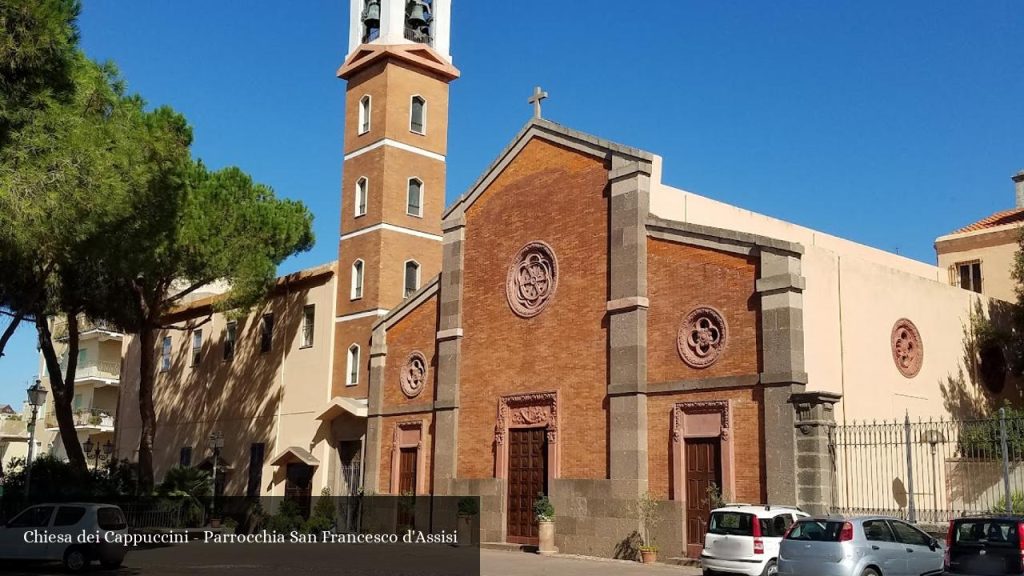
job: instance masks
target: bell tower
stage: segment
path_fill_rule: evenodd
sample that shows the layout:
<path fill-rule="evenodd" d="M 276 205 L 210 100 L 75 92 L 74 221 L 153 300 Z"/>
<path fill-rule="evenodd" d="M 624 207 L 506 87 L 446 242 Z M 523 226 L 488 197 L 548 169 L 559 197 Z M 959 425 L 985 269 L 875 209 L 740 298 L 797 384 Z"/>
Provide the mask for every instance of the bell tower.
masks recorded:
<path fill-rule="evenodd" d="M 451 0 L 351 0 L 349 52 L 337 75 L 347 82 L 345 114 L 344 149 L 333 382 L 332 397 L 367 398 L 370 355 L 370 337 L 373 324 L 440 271 L 442 251 L 441 215 L 444 209 L 449 83 L 460 76 L 449 55 Z"/>

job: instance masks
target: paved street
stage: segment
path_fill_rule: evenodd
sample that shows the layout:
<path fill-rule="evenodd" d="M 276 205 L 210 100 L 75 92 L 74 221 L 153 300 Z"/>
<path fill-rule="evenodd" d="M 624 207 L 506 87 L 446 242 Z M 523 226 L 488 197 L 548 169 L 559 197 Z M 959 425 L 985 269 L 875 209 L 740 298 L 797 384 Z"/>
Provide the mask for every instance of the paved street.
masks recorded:
<path fill-rule="evenodd" d="M 194 543 L 131 551 L 120 571 L 108 572 L 94 566 L 89 574 L 127 576 L 192 576 L 214 572 L 226 576 L 282 576 L 290 574 L 324 574 L 352 576 L 537 576 L 691 576 L 701 573 L 694 568 L 665 565 L 643 566 L 638 563 L 567 556 L 544 557 L 529 553 L 486 550 L 480 551 L 479 565 L 472 549 L 441 546 L 415 547 L 406 546 L 260 545 L 208 545 Z M 59 565 L 26 565 L 4 562 L 0 564 L 0 574 L 20 574 L 38 576 L 63 573 Z"/>
<path fill-rule="evenodd" d="M 640 576 L 644 575 L 661 576 L 671 575 L 678 576 L 689 576 L 702 574 L 700 569 L 660 564 L 647 567 L 634 562 L 567 556 L 544 557 L 534 554 L 486 550 L 481 550 L 481 576 Z"/>

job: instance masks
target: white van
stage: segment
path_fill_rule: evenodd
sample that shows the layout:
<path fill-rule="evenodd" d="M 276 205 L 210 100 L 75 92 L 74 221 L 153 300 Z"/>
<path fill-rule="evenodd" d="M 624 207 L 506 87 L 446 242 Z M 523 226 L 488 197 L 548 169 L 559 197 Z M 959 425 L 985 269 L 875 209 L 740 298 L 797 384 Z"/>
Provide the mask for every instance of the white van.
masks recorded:
<path fill-rule="evenodd" d="M 99 561 L 102 567 L 112 569 L 119 568 L 127 552 L 127 546 L 109 541 L 118 538 L 107 534 L 120 534 L 123 543 L 123 534 L 127 532 L 126 520 L 120 508 L 111 505 L 88 503 L 62 503 L 58 504 L 42 504 L 29 507 L 0 527 L 0 560 L 15 560 L 60 561 L 69 572 L 83 571 L 93 561 Z M 94 536 L 95 543 L 82 543 L 80 537 L 83 533 Z"/>
<path fill-rule="evenodd" d="M 704 576 L 735 574 L 751 576 L 774 576 L 777 572 L 777 562 L 781 540 L 795 520 L 809 516 L 797 508 L 766 505 L 731 504 L 711 511 L 701 558 L 701 564 Z"/>

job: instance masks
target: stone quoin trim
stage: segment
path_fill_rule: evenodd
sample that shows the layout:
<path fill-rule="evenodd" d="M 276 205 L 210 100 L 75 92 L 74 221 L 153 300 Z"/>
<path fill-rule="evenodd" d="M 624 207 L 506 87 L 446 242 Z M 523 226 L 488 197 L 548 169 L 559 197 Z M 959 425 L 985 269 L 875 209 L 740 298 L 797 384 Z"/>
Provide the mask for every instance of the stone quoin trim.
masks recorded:
<path fill-rule="evenodd" d="M 559 416 L 558 392 L 544 392 L 499 397 L 494 436 L 496 454 L 495 467 L 495 478 L 507 479 L 508 473 L 508 463 L 509 459 L 507 438 L 510 429 L 545 428 L 548 445 L 547 457 L 548 482 L 559 477 L 560 455 Z"/>

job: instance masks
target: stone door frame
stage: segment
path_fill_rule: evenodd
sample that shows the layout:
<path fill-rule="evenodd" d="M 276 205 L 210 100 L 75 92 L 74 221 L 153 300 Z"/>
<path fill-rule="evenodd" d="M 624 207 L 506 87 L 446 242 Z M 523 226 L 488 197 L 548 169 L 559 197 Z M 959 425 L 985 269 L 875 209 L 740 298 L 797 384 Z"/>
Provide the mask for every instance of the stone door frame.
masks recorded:
<path fill-rule="evenodd" d="M 507 440 L 509 430 L 519 428 L 542 428 L 546 430 L 547 446 L 547 460 L 546 464 L 549 488 L 553 480 L 559 477 L 560 456 L 558 392 L 545 392 L 503 396 L 499 398 L 495 429 L 495 478 L 508 480 L 509 447 Z"/>
<path fill-rule="evenodd" d="M 716 400 L 714 401 L 693 401 L 676 403 L 672 410 L 672 431 L 673 479 L 671 500 L 682 501 L 682 532 L 684 548 L 687 541 L 685 517 L 686 503 L 686 490 L 685 441 L 689 438 L 720 438 L 720 452 L 723 498 L 727 493 L 731 499 L 736 499 L 736 489 L 734 451 L 734 434 L 731 429 L 732 417 L 732 403 L 728 400 Z"/>
<path fill-rule="evenodd" d="M 394 430 L 391 459 L 390 493 L 399 496 L 400 482 L 400 472 L 401 452 L 402 448 L 414 448 L 416 452 L 416 486 L 415 493 L 419 495 L 428 493 L 427 489 L 423 431 L 425 423 L 423 419 L 396 422 Z"/>

